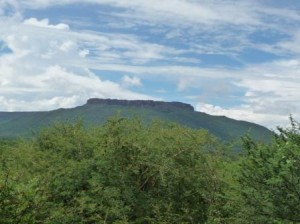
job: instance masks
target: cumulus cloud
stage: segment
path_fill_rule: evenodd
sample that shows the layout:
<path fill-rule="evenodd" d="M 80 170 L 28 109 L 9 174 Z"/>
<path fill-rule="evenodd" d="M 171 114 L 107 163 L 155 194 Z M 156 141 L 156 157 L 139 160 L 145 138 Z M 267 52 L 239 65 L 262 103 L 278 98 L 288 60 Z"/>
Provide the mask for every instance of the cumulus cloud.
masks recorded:
<path fill-rule="evenodd" d="M 140 78 L 136 77 L 131 77 L 127 75 L 123 76 L 122 80 L 122 84 L 125 86 L 142 86 L 142 82 L 141 82 Z"/>
<path fill-rule="evenodd" d="M 84 103 L 88 98 L 92 97 L 132 99 L 155 99 L 152 97 L 128 90 L 127 87 L 115 82 L 102 79 L 93 73 L 83 61 L 89 54 L 89 50 L 84 47 L 83 42 L 91 37 L 97 39 L 97 35 L 75 33 L 65 27 L 67 26 L 49 24 L 48 20 L 40 20 L 33 19 L 20 23 L 17 21 L 12 21 L 8 29 L 1 29 L 0 34 L 0 39 L 3 39 L 6 45 L 12 52 L 0 56 L 0 110 L 7 110 L 11 111 L 18 110 L 26 111 L 55 109 L 59 107 L 73 107 Z M 124 81 L 131 82 L 131 85 L 138 85 L 138 79 L 129 77 Z M 5 23 L 0 21 L 0 26 L 4 27 Z M 45 34 L 45 28 L 48 29 Z M 94 41 L 93 44 L 98 43 Z"/>
<path fill-rule="evenodd" d="M 136 93 L 128 90 L 116 83 L 109 81 L 102 80 L 91 72 L 87 71 L 81 74 L 77 74 L 57 65 L 46 68 L 43 73 L 34 74 L 21 78 L 18 82 L 14 81 L 14 77 L 20 77 L 19 75 L 14 73 L 5 79 L 1 78 L 1 89 L 0 87 L 1 103 L 0 110 L 24 110 L 28 111 L 35 110 L 48 110 L 60 107 L 72 107 L 83 104 L 90 97 L 126 99 L 154 99 L 154 98 L 141 94 Z"/>
<path fill-rule="evenodd" d="M 209 103 L 198 103 L 196 108 L 200 111 L 216 115 L 224 115 L 235 119 L 246 120 L 266 125 L 271 128 L 275 128 L 275 126 L 281 125 L 285 126 L 288 122 L 288 116 L 292 114 L 298 121 L 300 118 L 300 108 L 299 104 L 300 94 L 299 89 L 300 77 L 298 63 L 289 60 L 283 61 L 281 60 L 261 65 L 253 65 L 239 71 L 239 76 L 229 80 L 231 84 L 229 89 L 229 93 L 218 93 L 218 99 L 222 105 L 226 105 L 226 101 L 231 98 L 232 98 L 231 104 L 237 105 L 237 102 L 241 102 L 239 106 L 229 106 L 225 108 Z M 204 93 L 198 96 L 198 99 L 205 101 L 203 102 L 215 101 L 213 95 L 208 96 Z M 208 91 L 203 92 L 207 92 L 219 85 L 216 81 L 214 86 L 207 83 Z"/>
<path fill-rule="evenodd" d="M 69 28 L 69 26 L 67 24 L 61 23 L 54 25 L 49 24 L 49 19 L 46 19 L 38 20 L 35 18 L 28 18 L 30 19 L 26 19 L 24 22 L 25 25 L 29 25 L 41 27 L 46 28 L 51 28 L 55 29 L 68 30 Z"/>
<path fill-rule="evenodd" d="M 228 109 L 217 106 L 210 104 L 201 102 L 197 104 L 196 105 L 195 109 L 198 111 L 217 116 L 225 116 L 234 119 L 240 120 L 244 120 L 262 125 L 263 125 L 275 131 L 277 126 L 287 126 L 289 122 L 288 115 L 285 115 L 273 114 L 267 111 L 263 112 L 255 112 L 250 106 L 244 105 L 243 105 L 239 107 L 228 108 Z M 276 121 L 276 123 L 273 122 Z"/>
<path fill-rule="evenodd" d="M 224 115 L 235 119 L 246 120 L 262 124 L 272 128 L 279 125 L 285 126 L 288 122 L 288 116 L 292 114 L 298 121 L 300 118 L 300 108 L 299 103 L 300 96 L 299 87 L 300 79 L 299 68 L 300 64 L 298 60 L 280 60 L 258 65 L 253 65 L 239 71 L 241 77 L 232 81 L 232 85 L 244 90 L 240 96 L 235 96 L 243 103 L 239 106 L 225 108 L 207 103 L 197 103 L 197 110 L 216 115 Z"/>
<path fill-rule="evenodd" d="M 87 49 L 83 49 L 85 50 L 81 50 L 79 53 L 79 56 L 84 58 L 85 57 L 88 55 L 89 55 L 90 51 Z"/>

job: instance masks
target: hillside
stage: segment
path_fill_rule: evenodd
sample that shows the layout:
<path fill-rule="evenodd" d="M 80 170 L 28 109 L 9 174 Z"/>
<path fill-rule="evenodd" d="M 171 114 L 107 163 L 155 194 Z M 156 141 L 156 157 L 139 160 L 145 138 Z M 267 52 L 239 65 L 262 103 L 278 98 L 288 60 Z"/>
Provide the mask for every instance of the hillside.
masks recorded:
<path fill-rule="evenodd" d="M 264 127 L 253 123 L 243 121 L 239 121 L 222 116 L 213 116 L 203 113 L 194 111 L 194 109 L 191 105 L 178 102 L 169 102 L 151 101 L 137 100 L 133 101 L 123 100 L 99 99 L 93 99 L 89 99 L 85 105 L 69 109 L 59 109 L 51 111 L 35 112 L 0 112 L 0 138 L 26 137 L 31 136 L 40 129 L 54 122 L 61 121 L 73 121 L 79 118 L 83 120 L 85 124 L 89 126 L 104 123 L 110 117 L 114 115 L 119 114 L 124 117 L 139 116 L 146 122 L 150 121 L 154 119 L 159 119 L 174 122 L 196 129 L 204 128 L 224 141 L 235 139 L 249 132 L 253 138 L 261 140 L 269 140 L 273 132 Z"/>

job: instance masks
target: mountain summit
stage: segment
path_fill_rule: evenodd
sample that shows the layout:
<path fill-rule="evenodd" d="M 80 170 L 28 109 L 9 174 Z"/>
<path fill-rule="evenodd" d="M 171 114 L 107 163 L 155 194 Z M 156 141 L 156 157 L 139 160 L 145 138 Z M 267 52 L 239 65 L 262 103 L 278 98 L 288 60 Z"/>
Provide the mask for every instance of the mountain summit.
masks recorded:
<path fill-rule="evenodd" d="M 175 109 L 179 109 L 189 111 L 194 111 L 194 107 L 189 104 L 178 102 L 165 102 L 161 101 L 145 100 L 128 100 L 108 99 L 92 98 L 87 100 L 87 105 L 95 104 L 100 105 L 110 105 L 125 106 L 129 106 L 145 108 L 166 109 L 174 110 Z"/>

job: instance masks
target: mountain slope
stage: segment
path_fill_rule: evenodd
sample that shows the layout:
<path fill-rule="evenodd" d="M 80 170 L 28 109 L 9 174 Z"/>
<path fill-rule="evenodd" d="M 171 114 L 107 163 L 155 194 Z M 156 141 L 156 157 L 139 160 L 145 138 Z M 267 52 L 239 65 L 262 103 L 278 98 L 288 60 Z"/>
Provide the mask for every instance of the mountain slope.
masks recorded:
<path fill-rule="evenodd" d="M 122 116 L 127 117 L 138 115 L 142 120 L 149 121 L 153 119 L 160 119 L 178 123 L 196 129 L 202 128 L 206 129 L 218 137 L 223 140 L 229 140 L 238 138 L 247 133 L 256 139 L 267 140 L 271 138 L 272 132 L 263 126 L 243 121 L 239 121 L 222 116 L 213 116 L 203 113 L 194 111 L 191 105 L 178 102 L 145 101 L 139 100 L 133 101 L 121 100 L 89 99 L 85 105 L 69 109 L 61 109 L 45 112 L 0 112 L 0 138 L 29 137 L 43 127 L 57 121 L 71 121 L 82 118 L 86 125 L 91 125 L 102 124 L 110 117 L 118 113 Z"/>

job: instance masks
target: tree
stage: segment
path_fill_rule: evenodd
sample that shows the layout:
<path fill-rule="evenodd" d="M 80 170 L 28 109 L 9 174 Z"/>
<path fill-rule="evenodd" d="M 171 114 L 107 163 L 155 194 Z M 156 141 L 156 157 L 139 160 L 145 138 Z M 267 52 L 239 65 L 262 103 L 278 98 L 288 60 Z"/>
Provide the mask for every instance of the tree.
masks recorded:
<path fill-rule="evenodd" d="M 170 123 L 158 121 L 144 123 L 138 118 L 127 119 L 117 116 L 110 119 L 103 125 L 92 128 L 85 128 L 81 122 L 74 123 L 59 123 L 43 130 L 33 139 L 20 142 L 0 151 L 0 213 L 0 223 L 131 223 L 220 223 L 223 218 L 224 192 L 222 151 L 223 147 L 216 138 L 204 130 L 195 130 Z"/>
<path fill-rule="evenodd" d="M 241 164 L 239 180 L 240 185 L 241 195 L 245 203 L 242 213 L 249 215 L 246 217 L 254 223 L 296 223 L 300 222 L 300 125 L 291 118 L 291 128 L 278 128 L 279 133 L 275 137 L 272 143 L 268 145 L 256 143 L 248 137 L 244 139 L 244 148 L 247 154 Z"/>

